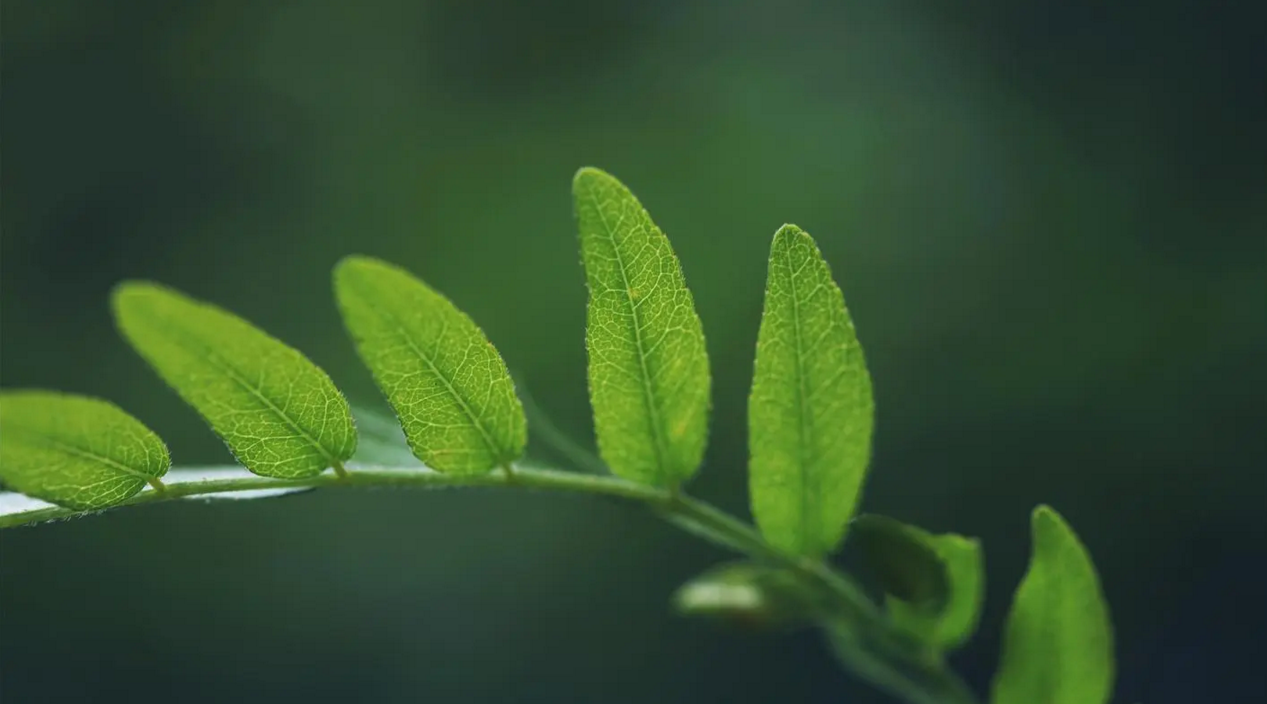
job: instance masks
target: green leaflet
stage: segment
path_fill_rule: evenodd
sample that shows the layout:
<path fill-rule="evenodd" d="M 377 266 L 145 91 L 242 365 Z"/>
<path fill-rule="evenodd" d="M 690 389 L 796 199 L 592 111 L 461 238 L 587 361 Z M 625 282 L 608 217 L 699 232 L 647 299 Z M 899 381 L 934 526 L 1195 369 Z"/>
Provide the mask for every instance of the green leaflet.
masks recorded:
<path fill-rule="evenodd" d="M 614 473 L 629 480 L 659 486 L 675 486 L 690 477 L 700 465 L 706 443 L 710 401 L 709 363 L 700 321 L 673 248 L 632 193 L 612 176 L 595 168 L 583 168 L 574 176 L 573 195 L 589 295 L 586 336 L 589 361 L 589 386 L 600 455 Z"/>
<path fill-rule="evenodd" d="M 790 552 L 816 558 L 833 550 L 841 539 L 858 500 L 869 458 L 873 420 L 873 403 L 870 377 L 842 295 L 811 236 L 793 225 L 785 225 L 775 234 L 771 250 L 763 316 L 758 337 L 754 378 L 749 401 L 750 488 L 753 513 L 762 532 L 769 542 Z"/>
<path fill-rule="evenodd" d="M 917 527 L 884 516 L 864 515 L 853 520 L 850 543 L 858 545 L 871 571 L 875 573 L 886 596 L 885 602 L 891 618 L 907 630 L 942 649 L 949 650 L 962 645 L 974 632 L 979 618 L 984 595 L 984 568 L 979 541 L 955 534 L 934 535 Z"/>
<path fill-rule="evenodd" d="M 357 437 L 348 405 L 326 374 L 298 352 L 236 316 L 217 307 L 190 298 L 164 286 L 146 282 L 126 282 L 115 288 L 112 302 L 117 324 L 128 341 L 181 397 L 196 409 L 227 445 L 239 462 L 255 474 L 280 478 L 300 478 L 315 475 L 330 467 L 337 468 L 354 453 Z"/>
<path fill-rule="evenodd" d="M 125 500 L 140 492 L 146 483 L 164 475 L 171 464 L 169 453 L 161 439 L 139 421 L 109 402 L 93 398 L 45 391 L 23 390 L 0 392 L 0 479 L 16 491 L 75 510 L 89 510 L 105 508 Z"/>
<path fill-rule="evenodd" d="M 368 257 L 348 257 L 335 268 L 334 278 L 336 295 L 343 318 L 361 356 L 399 418 L 413 454 L 435 470 L 457 474 L 478 474 L 520 458 L 526 443 L 526 423 L 523 410 L 503 360 L 475 323 L 443 296 L 398 267 Z"/>
<path fill-rule="evenodd" d="M 1028 571 L 1016 592 L 1004 632 L 1002 663 L 993 683 L 992 704 L 1105 704 L 1110 699 L 1114 676 L 1113 636 L 1107 608 L 1092 560 L 1074 532 L 1054 509 L 1039 505 L 1032 514 L 1033 549 Z"/>

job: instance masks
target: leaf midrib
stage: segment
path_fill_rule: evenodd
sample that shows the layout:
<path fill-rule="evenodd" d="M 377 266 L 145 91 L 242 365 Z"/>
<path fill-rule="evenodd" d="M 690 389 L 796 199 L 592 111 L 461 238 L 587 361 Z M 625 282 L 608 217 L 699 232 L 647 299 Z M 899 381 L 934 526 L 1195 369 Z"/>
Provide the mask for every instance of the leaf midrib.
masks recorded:
<path fill-rule="evenodd" d="M 165 315 L 159 314 L 153 317 L 162 319 L 169 326 L 169 330 L 176 333 L 172 337 L 176 340 L 185 343 L 185 347 L 193 352 L 210 365 L 223 373 L 241 388 L 257 400 L 315 449 L 330 466 L 338 465 L 340 461 L 335 455 L 313 437 L 289 415 L 245 379 L 240 372 L 192 335 Z M 285 345 L 279 341 L 271 340 L 278 344 Z"/>
<path fill-rule="evenodd" d="M 808 397 L 805 390 L 805 377 L 799 304 L 796 281 L 796 274 L 792 268 L 791 253 L 792 249 L 790 242 L 785 248 L 784 264 L 788 273 L 790 293 L 792 300 L 792 314 L 797 382 L 798 406 L 798 470 L 801 476 L 799 498 L 800 508 L 799 517 L 801 540 L 803 544 L 809 540 L 809 485 L 810 474 L 805 450 L 812 439 L 808 426 L 809 411 L 807 407 Z"/>
<path fill-rule="evenodd" d="M 44 434 L 29 428 L 19 426 L 16 430 L 27 437 L 28 443 L 54 449 L 84 459 L 92 460 L 108 466 L 130 476 L 140 479 L 147 482 L 154 478 L 106 456 L 97 454 L 93 451 L 48 438 Z"/>
<path fill-rule="evenodd" d="M 434 362 L 430 356 L 417 344 L 403 322 L 389 310 L 371 305 L 365 297 L 360 297 L 368 310 L 380 313 L 391 325 L 391 329 L 401 337 L 412 352 L 427 365 L 436 377 L 440 379 L 445 388 L 466 414 L 472 426 L 478 430 L 487 449 L 497 462 L 504 462 L 503 452 L 484 425 L 468 404 L 466 400 Z"/>
<path fill-rule="evenodd" d="M 591 190 L 590 197 L 607 239 L 611 244 L 622 279 L 623 287 L 620 297 L 628 303 L 631 316 L 643 390 L 644 407 L 650 419 L 654 452 L 659 473 L 667 473 L 670 469 L 666 466 L 665 455 L 667 451 L 661 431 L 659 414 L 655 404 L 646 362 L 646 355 L 641 333 L 641 327 L 637 308 L 629 294 L 630 284 L 620 246 L 616 241 L 615 234 L 608 224 L 601 204 L 596 194 Z M 621 222 L 625 218 L 622 211 Z"/>

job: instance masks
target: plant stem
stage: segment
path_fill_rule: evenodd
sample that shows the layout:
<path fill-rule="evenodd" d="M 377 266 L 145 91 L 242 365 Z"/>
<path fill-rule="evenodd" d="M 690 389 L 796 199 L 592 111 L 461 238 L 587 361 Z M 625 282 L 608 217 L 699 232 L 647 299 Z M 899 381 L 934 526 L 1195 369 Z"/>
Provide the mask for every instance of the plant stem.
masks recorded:
<path fill-rule="evenodd" d="M 793 572 L 806 584 L 815 588 L 829 604 L 836 626 L 832 646 L 855 673 L 911 704 L 976 704 L 976 697 L 939 659 L 920 643 L 896 628 L 853 581 L 822 562 L 789 555 L 766 542 L 751 526 L 706 503 L 677 492 L 629 482 L 619 478 L 520 466 L 512 470 L 469 476 L 443 474 L 429 470 L 380 467 L 356 467 L 350 472 L 340 466 L 333 472 L 298 480 L 252 477 L 166 483 L 163 490 L 143 491 L 116 506 L 127 506 L 161 502 L 190 497 L 245 491 L 343 486 L 460 487 L 513 487 L 610 496 L 645 503 L 667 520 L 701 538 Z M 92 513 L 57 507 L 0 515 L 0 528 L 72 517 Z"/>

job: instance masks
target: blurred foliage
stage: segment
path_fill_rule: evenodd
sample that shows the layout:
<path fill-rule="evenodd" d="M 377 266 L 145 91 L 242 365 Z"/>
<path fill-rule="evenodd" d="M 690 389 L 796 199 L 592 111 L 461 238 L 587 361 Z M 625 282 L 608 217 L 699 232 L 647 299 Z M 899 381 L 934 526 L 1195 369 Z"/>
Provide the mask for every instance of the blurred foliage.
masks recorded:
<path fill-rule="evenodd" d="M 1052 3 L 582 2 L 578 0 L 316 3 L 9 0 L 3 4 L 3 207 L 0 213 L 0 383 L 109 396 L 168 439 L 177 463 L 224 462 L 228 452 L 116 337 L 107 310 L 108 289 L 121 278 L 155 278 L 236 311 L 306 353 L 360 404 L 378 399 L 340 328 L 330 289 L 330 267 L 349 252 L 380 256 L 413 270 L 470 313 L 559 425 L 588 442 L 583 281 L 567 185 L 578 165 L 597 164 L 627 182 L 672 238 L 697 302 L 713 361 L 715 414 L 708 457 L 693 490 L 737 511 L 746 506 L 744 417 L 770 236 L 786 220 L 813 231 L 843 288 L 875 378 L 878 419 L 874 464 L 862 508 L 983 539 L 989 580 L 981 638 L 955 657 L 982 690 L 993 669 L 1006 601 L 1024 569 L 1028 510 L 1048 501 L 1074 524 L 1098 563 L 1117 626 L 1123 701 L 1249 700 L 1262 690 L 1249 654 L 1267 620 L 1244 566 L 1264 559 L 1267 308 L 1267 76 L 1260 5 Z M 476 493 L 316 494 L 268 503 L 161 507 L 0 535 L 0 695 L 4 700 L 367 701 L 882 701 L 839 674 L 817 639 L 736 638 L 671 615 L 672 588 L 722 556 L 634 510 L 562 497 Z"/>

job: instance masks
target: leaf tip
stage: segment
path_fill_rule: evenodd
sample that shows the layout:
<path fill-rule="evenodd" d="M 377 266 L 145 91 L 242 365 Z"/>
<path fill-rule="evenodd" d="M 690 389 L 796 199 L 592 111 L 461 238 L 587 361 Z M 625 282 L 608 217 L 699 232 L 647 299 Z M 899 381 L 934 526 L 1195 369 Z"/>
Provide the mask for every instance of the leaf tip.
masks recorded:
<path fill-rule="evenodd" d="M 342 257 L 333 267 L 332 276 L 336 284 L 344 282 L 349 278 L 360 273 L 389 266 L 381 260 L 363 254 L 353 254 Z"/>
<path fill-rule="evenodd" d="M 794 224 L 789 223 L 781 226 L 774 235 L 771 247 L 772 252 L 780 249 L 790 251 L 798 246 L 807 248 L 815 258 L 822 259 L 822 255 L 814 238 L 805 230 Z"/>
<path fill-rule="evenodd" d="M 1062 529 L 1068 532 L 1069 528 L 1067 523 L 1059 513 L 1049 505 L 1045 504 L 1040 504 L 1033 509 L 1031 516 L 1031 529 L 1034 534 L 1038 534 L 1041 530 L 1048 530 L 1052 528 Z"/>
<path fill-rule="evenodd" d="M 583 166 L 577 170 L 573 178 L 573 191 L 578 192 L 584 187 L 603 181 L 613 181 L 616 179 L 608 173 L 596 167 L 590 166 Z"/>

